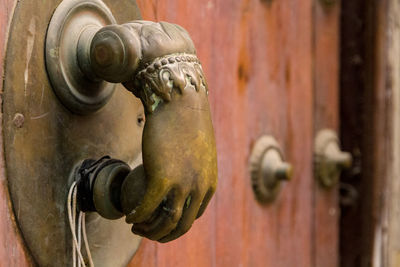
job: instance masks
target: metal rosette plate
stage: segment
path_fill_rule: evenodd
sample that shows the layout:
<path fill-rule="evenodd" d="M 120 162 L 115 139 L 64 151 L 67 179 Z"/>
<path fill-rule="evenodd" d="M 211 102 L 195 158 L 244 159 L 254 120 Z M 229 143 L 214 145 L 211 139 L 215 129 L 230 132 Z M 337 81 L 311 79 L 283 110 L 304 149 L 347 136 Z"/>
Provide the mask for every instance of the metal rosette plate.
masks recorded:
<path fill-rule="evenodd" d="M 70 174 L 74 167 L 86 158 L 98 158 L 107 155 L 123 160 L 133 167 L 139 163 L 134 160 L 141 157 L 141 142 L 143 123 L 137 123 L 144 113 L 142 103 L 118 83 L 111 99 L 106 95 L 112 93 L 114 85 L 106 85 L 104 90 L 109 93 L 96 92 L 94 88 L 63 87 L 55 94 L 53 88 L 58 83 L 49 80 L 46 69 L 45 53 L 46 33 L 49 29 L 48 38 L 52 33 L 75 43 L 77 33 L 67 34 L 75 23 L 70 20 L 88 15 L 90 22 L 96 21 L 98 26 L 116 21 L 122 23 L 142 18 L 134 0 L 105 0 L 103 5 L 100 1 L 48 0 L 46 1 L 18 1 L 10 28 L 6 55 L 4 87 L 2 95 L 3 105 L 3 138 L 6 175 L 12 206 L 17 224 L 28 251 L 37 266 L 72 266 L 72 246 L 66 206 L 68 191 L 71 184 Z M 131 233 L 131 226 L 125 223 L 124 219 L 110 221 L 102 218 L 96 213 L 88 213 L 86 217 L 88 239 L 96 267 L 103 266 L 127 266 L 139 245 L 141 238 Z M 83 95 L 93 93 L 99 96 L 97 103 L 89 103 L 97 112 L 85 116 L 77 115 L 69 111 L 59 99 L 63 89 L 66 95 L 71 88 Z M 59 76 L 59 84 L 73 83 L 68 78 L 63 59 L 62 47 L 54 50 L 54 66 L 47 65 L 47 70 L 57 72 Z M 59 20 L 58 25 L 62 31 L 51 33 L 58 26 L 54 24 L 49 28 L 50 21 L 54 22 L 55 17 Z M 54 12 L 61 3 L 64 10 Z M 68 64 L 76 64 L 75 59 L 69 59 Z M 115 15 L 115 20 L 110 16 L 111 12 Z M 62 21 L 63 13 L 66 17 Z M 85 85 L 80 83 L 75 86 Z"/>
<path fill-rule="evenodd" d="M 89 80 L 81 70 L 81 62 L 78 62 L 78 43 L 81 37 L 90 39 L 101 27 L 117 23 L 108 7 L 101 0 L 68 0 L 62 1 L 55 11 L 51 19 L 48 29 L 46 39 L 46 65 L 52 85 L 61 102 L 74 112 L 80 114 L 90 113 L 96 111 L 105 105 L 113 94 L 115 85 L 93 77 Z M 85 36 L 81 35 L 85 32 Z"/>
<path fill-rule="evenodd" d="M 263 136 L 258 139 L 253 148 L 250 158 L 250 169 L 253 191 L 257 200 L 264 205 L 275 200 L 280 190 L 280 182 L 283 180 L 290 180 L 292 173 L 292 169 L 291 165 L 285 162 L 281 149 L 277 141 L 271 136 Z"/>

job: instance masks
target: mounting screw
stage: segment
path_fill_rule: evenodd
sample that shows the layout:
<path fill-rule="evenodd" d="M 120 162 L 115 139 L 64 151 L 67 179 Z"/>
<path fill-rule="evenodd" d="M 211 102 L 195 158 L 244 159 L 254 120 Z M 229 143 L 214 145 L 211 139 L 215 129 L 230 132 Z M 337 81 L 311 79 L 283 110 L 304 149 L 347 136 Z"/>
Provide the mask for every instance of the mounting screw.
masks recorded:
<path fill-rule="evenodd" d="M 20 128 L 22 128 L 25 120 L 24 115 L 20 113 L 16 113 L 14 117 L 13 122 L 15 126 L 15 127 Z"/>

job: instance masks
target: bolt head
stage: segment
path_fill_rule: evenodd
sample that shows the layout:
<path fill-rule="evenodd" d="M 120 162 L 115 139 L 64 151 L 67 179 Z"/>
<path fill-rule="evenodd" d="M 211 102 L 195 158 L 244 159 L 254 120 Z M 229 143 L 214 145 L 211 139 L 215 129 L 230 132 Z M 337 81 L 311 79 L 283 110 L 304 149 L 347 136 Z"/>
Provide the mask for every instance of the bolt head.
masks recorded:
<path fill-rule="evenodd" d="M 25 119 L 24 115 L 20 113 L 16 113 L 14 117 L 13 122 L 15 126 L 15 127 L 20 128 L 22 128 L 24 123 Z"/>

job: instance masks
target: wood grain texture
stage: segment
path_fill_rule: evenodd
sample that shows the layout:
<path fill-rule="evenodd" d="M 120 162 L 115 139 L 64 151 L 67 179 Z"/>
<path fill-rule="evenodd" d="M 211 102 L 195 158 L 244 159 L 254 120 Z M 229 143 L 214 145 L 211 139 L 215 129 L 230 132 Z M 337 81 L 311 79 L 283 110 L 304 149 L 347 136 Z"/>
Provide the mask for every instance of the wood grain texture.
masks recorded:
<path fill-rule="evenodd" d="M 391 267 L 400 266 L 400 205 L 399 197 L 400 195 L 400 170 L 400 139 L 398 138 L 400 135 L 400 75 L 399 77 L 400 69 L 400 2 L 393 0 L 388 0 L 388 32 L 392 33 L 388 36 L 388 41 L 387 50 L 388 64 L 387 81 L 391 81 L 390 85 L 392 93 L 392 102 L 390 106 L 391 119 L 392 128 L 390 130 L 391 141 L 390 162 L 388 174 L 388 191 L 385 213 L 385 221 L 388 225 L 388 231 L 384 232 L 386 243 L 384 247 L 387 250 L 382 254 L 386 259 L 385 263 Z"/>
<path fill-rule="evenodd" d="M 327 5 L 320 1 L 315 1 L 314 16 L 314 76 L 314 134 L 316 135 L 321 130 L 327 128 L 338 131 L 339 121 L 339 46 L 340 29 L 339 25 L 340 1 L 335 1 L 334 5 Z M 319 267 L 333 267 L 338 266 L 339 261 L 338 246 L 338 233 L 339 235 L 338 223 L 340 212 L 338 200 L 338 186 L 329 189 L 322 188 L 317 181 L 314 184 L 314 197 L 313 244 L 314 266 Z"/>
<path fill-rule="evenodd" d="M 366 75 L 365 79 L 366 101 L 366 107 L 364 115 L 368 118 L 364 127 L 364 145 L 363 149 L 364 155 L 363 169 L 364 173 L 363 180 L 364 193 L 362 201 L 366 202 L 362 211 L 363 225 L 361 225 L 365 234 L 360 241 L 363 245 L 363 261 L 361 266 L 389 266 L 388 251 L 388 222 L 389 202 L 392 191 L 392 179 L 398 179 L 392 176 L 392 166 L 394 139 L 399 137 L 393 136 L 393 89 L 393 80 L 391 67 L 388 63 L 395 55 L 388 49 L 391 44 L 392 33 L 388 23 L 390 18 L 389 12 L 394 6 L 387 1 L 369 0 L 367 4 L 366 12 L 367 38 L 368 43 L 366 51 Z"/>
<path fill-rule="evenodd" d="M 370 165 L 370 172 L 366 173 L 367 181 L 371 181 L 369 191 L 371 192 L 370 199 L 370 208 L 369 212 L 364 212 L 364 216 L 369 220 L 369 233 L 370 239 L 365 248 L 366 255 L 373 266 L 389 266 L 388 241 L 391 233 L 387 231 L 389 226 L 388 217 L 390 210 L 390 199 L 393 188 L 392 179 L 398 179 L 398 177 L 392 177 L 393 152 L 396 151 L 393 147 L 395 145 L 394 141 L 397 136 L 393 136 L 393 127 L 394 123 L 393 118 L 394 112 L 393 107 L 393 91 L 400 89 L 394 87 L 391 66 L 387 63 L 392 60 L 399 61 L 393 58 L 396 54 L 389 52 L 395 52 L 388 49 L 392 42 L 391 30 L 394 29 L 389 27 L 389 11 L 393 11 L 394 5 L 387 0 L 381 1 L 373 0 L 370 5 L 376 8 L 368 10 L 371 12 L 368 17 L 368 26 L 374 42 L 370 47 L 370 63 L 368 72 L 371 77 L 367 82 L 370 86 L 367 90 L 369 94 L 369 105 L 367 111 L 371 119 L 366 131 L 369 137 L 366 136 L 366 141 L 370 142 L 370 149 L 365 163 Z M 390 239 L 399 237 L 391 236 Z M 392 20 L 392 23 L 399 23 Z M 397 267 L 397 264 L 391 266 Z M 396 92 L 394 96 L 398 96 Z"/>
<path fill-rule="evenodd" d="M 382 1 L 372 1 L 375 8 L 371 11 L 378 24 L 372 23 L 372 17 L 368 17 L 371 32 L 374 36 L 374 42 L 371 48 L 374 52 L 371 62 L 371 73 L 374 73 L 371 87 L 372 115 L 371 141 L 373 145 L 373 152 L 368 159 L 372 166 L 371 173 L 372 186 L 371 211 L 369 215 L 371 222 L 371 239 L 368 254 L 374 266 L 383 266 L 396 267 L 400 265 L 400 241 L 399 215 L 400 207 L 399 202 L 400 184 L 399 180 L 400 168 L 400 145 L 399 141 L 400 127 L 400 81 L 399 77 L 400 65 L 399 61 L 400 55 L 400 29 L 399 22 L 400 6 L 398 1 L 386 0 Z"/>
<path fill-rule="evenodd" d="M 6 176 L 5 172 L 4 155 L 2 151 L 0 154 L 0 221 L 0 266 L 28 266 L 33 265 L 27 252 L 15 221 L 13 214 L 9 196 Z M 2 92 L 3 87 L 4 61 L 4 57 L 6 48 L 8 31 L 14 9 L 17 1 L 15 0 L 0 0 L 0 82 L 0 91 Z M 2 136 L 3 132 L 1 129 L 0 134 L 0 146 L 3 147 L 3 138 Z M 2 120 L 2 113 L 0 113 L 0 120 Z"/>
<path fill-rule="evenodd" d="M 206 213 L 195 224 L 186 236 L 169 244 L 156 244 L 145 240 L 130 266 L 156 266 L 306 266 L 312 266 L 312 240 L 311 236 L 312 218 L 312 145 L 313 133 L 312 28 L 312 1 L 274 1 L 270 3 L 256 0 L 186 1 L 138 1 L 144 19 L 169 21 L 180 24 L 187 29 L 193 38 L 208 79 L 217 143 L 219 162 L 219 183 L 216 195 Z M 294 180 L 284 185 L 276 202 L 268 206 L 261 206 L 254 199 L 248 171 L 248 158 L 253 144 L 262 134 L 273 134 L 283 147 L 288 160 L 295 166 Z"/>

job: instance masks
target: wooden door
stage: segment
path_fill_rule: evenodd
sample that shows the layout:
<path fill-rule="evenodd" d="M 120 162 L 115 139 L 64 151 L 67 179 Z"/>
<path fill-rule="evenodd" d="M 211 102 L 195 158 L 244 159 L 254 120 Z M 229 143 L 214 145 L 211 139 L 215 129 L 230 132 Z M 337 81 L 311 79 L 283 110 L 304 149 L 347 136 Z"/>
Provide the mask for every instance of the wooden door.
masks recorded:
<path fill-rule="evenodd" d="M 225 0 L 195 1 L 144 1 L 138 1 L 144 19 L 170 21 L 183 25 L 192 35 L 209 80 L 211 103 L 217 139 L 219 172 L 219 183 L 217 193 L 208 210 L 187 235 L 170 244 L 162 245 L 145 240 L 130 266 L 315 266 L 338 266 L 338 207 L 337 189 L 321 190 L 314 180 L 312 158 L 314 133 L 323 128 L 338 128 L 338 88 L 339 2 L 327 6 L 321 1 L 302 0 L 298 1 Z M 275 202 L 267 206 L 261 206 L 254 200 L 248 169 L 248 161 L 252 146 L 259 137 L 265 134 L 274 135 L 284 149 L 288 161 L 293 164 L 295 173 L 292 181 L 286 184 Z"/>
<path fill-rule="evenodd" d="M 324 127 L 338 128 L 338 22 L 340 3 L 327 4 L 320 0 L 138 0 L 143 18 L 148 20 L 167 21 L 179 24 L 186 28 L 192 36 L 208 80 L 218 151 L 219 181 L 217 192 L 206 212 L 194 225 L 189 233 L 176 241 L 166 244 L 160 244 L 147 240 L 143 241 L 130 266 L 269 266 L 275 267 L 308 266 L 338 266 L 338 206 L 337 189 L 321 190 L 315 181 L 313 173 L 313 145 L 315 132 Z M 279 141 L 287 160 L 295 167 L 293 180 L 284 184 L 276 200 L 268 205 L 261 205 L 255 200 L 251 185 L 248 161 L 254 143 L 261 135 L 272 135 Z M 30 266 L 29 254 L 15 225 L 8 198 L 6 177 L 1 166 L 2 185 L 0 189 L 0 243 L 0 266 Z M 8 27 L 17 0 L 0 0 L 0 75 L 3 71 L 3 59 Z M 1 165 L 4 159 L 1 153 Z"/>

